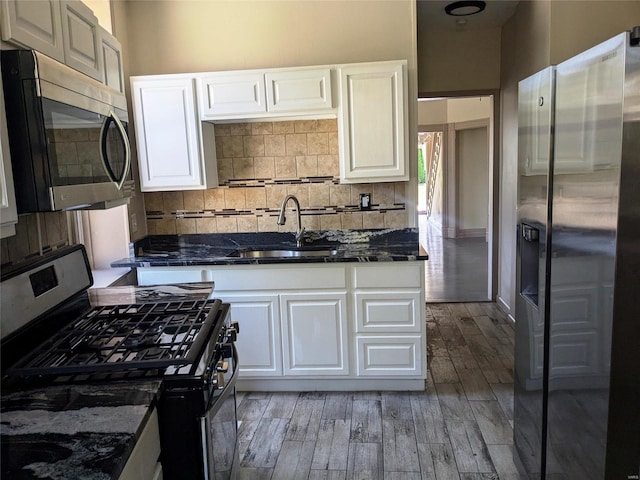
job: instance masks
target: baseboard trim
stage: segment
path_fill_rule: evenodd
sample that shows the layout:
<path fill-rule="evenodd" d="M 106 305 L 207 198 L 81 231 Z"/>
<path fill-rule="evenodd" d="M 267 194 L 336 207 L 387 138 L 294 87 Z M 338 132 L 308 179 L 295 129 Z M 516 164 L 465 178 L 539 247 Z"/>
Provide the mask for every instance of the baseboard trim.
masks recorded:
<path fill-rule="evenodd" d="M 496 298 L 496 303 L 499 308 L 506 314 L 508 319 L 515 323 L 515 318 L 512 316 L 510 307 L 499 294 Z"/>
<path fill-rule="evenodd" d="M 461 229 L 457 230 L 456 235 L 457 238 L 461 238 L 486 237 L 487 232 L 485 228 L 476 228 L 474 229 Z"/>
<path fill-rule="evenodd" d="M 311 379 L 307 378 L 303 379 L 292 378 L 284 379 L 245 379 L 239 378 L 236 384 L 237 391 L 352 391 L 425 391 L 425 378 L 401 379 L 371 379 L 367 378 L 349 379 Z"/>

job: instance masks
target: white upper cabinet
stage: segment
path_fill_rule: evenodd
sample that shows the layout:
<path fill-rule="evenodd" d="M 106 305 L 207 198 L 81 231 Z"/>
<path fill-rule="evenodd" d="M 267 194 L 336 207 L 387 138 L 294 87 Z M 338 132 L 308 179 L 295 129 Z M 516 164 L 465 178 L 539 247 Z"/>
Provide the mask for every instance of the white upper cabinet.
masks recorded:
<path fill-rule="evenodd" d="M 228 72 L 204 73 L 198 75 L 198 90 L 202 120 L 221 120 L 275 117 L 286 115 L 311 115 L 315 113 L 326 113 L 332 111 L 331 68 L 289 68 L 270 70 L 255 70 Z"/>
<path fill-rule="evenodd" d="M 141 186 L 141 191 L 154 191 L 204 189 L 217 186 L 217 172 L 215 162 L 215 151 L 213 125 L 199 121 L 193 77 L 182 75 L 160 75 L 162 76 L 131 77 L 131 85 Z"/>
<path fill-rule="evenodd" d="M 124 79 L 120 43 L 100 25 L 92 10 L 79 0 L 1 0 L 0 4 L 2 39 L 23 48 L 34 49 L 91 77 L 117 90 L 124 92 Z"/>
<path fill-rule="evenodd" d="M 101 80 L 104 84 L 121 92 L 124 93 L 125 89 L 124 84 L 124 76 L 121 49 L 121 46 L 117 39 L 103 28 L 99 26 L 100 42 L 100 55 L 102 56 L 103 74 Z"/>
<path fill-rule="evenodd" d="M 0 4 L 2 23 L 2 40 L 35 49 L 59 61 L 64 62 L 63 37 L 60 4 L 55 0 L 34 0 L 30 1 L 18 0 L 4 0 Z"/>
<path fill-rule="evenodd" d="M 102 82 L 102 72 L 103 68 L 98 27 L 98 21 L 91 9 L 79 0 L 61 0 L 63 41 L 65 64 Z"/>
<path fill-rule="evenodd" d="M 406 61 L 393 61 L 346 65 L 339 67 L 340 95 L 338 118 L 340 166 L 341 183 L 351 183 L 397 181 L 409 181 L 408 154 L 408 123 Z"/>
<path fill-rule="evenodd" d="M 220 117 L 246 116 L 266 112 L 264 80 L 264 75 L 260 72 L 225 72 L 205 74 L 198 78 L 198 88 L 202 115 L 202 119 L 208 119 Z"/>
<path fill-rule="evenodd" d="M 313 69 L 274 71 L 265 73 L 267 108 L 268 112 L 299 112 L 319 110 L 332 110 L 331 70 L 327 68 Z"/>

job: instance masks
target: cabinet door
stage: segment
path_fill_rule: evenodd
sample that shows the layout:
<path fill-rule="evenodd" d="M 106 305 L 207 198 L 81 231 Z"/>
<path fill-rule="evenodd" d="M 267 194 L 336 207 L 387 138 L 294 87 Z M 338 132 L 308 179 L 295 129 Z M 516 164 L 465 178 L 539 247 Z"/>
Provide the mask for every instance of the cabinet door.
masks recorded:
<path fill-rule="evenodd" d="M 228 294 L 224 292 L 216 292 L 215 296 L 231 304 L 230 315 L 231 320 L 239 323 L 240 329 L 236 343 L 238 349 L 241 378 L 267 376 L 282 376 L 281 339 L 279 320 L 280 316 L 278 296 L 274 295 Z"/>
<path fill-rule="evenodd" d="M 340 166 L 341 181 L 345 183 L 360 183 L 364 181 L 400 181 L 409 179 L 408 158 L 408 118 L 406 76 L 406 62 L 382 62 L 378 63 L 346 65 L 340 68 L 340 101 L 338 117 Z"/>
<path fill-rule="evenodd" d="M 132 92 L 141 186 L 141 191 L 151 191 L 204 188 L 204 182 L 200 164 L 199 122 L 196 110 L 193 79 L 188 77 L 159 76 L 155 78 L 149 77 L 132 78 Z"/>
<path fill-rule="evenodd" d="M 422 336 L 396 336 L 387 335 L 383 336 L 358 336 L 356 340 L 357 346 L 357 376 L 421 376 L 423 372 L 423 360 L 422 355 L 423 347 L 420 342 L 426 342 Z"/>
<path fill-rule="evenodd" d="M 103 66 L 100 51 L 100 45 L 98 27 L 98 21 L 91 9 L 79 0 L 61 0 L 62 29 L 64 41 L 64 60 L 67 65 L 102 82 L 102 75 Z"/>
<path fill-rule="evenodd" d="M 99 27 L 100 37 L 100 53 L 102 57 L 103 69 L 103 73 L 102 82 L 108 86 L 124 93 L 124 79 L 121 46 L 117 39 L 107 32 L 104 28 Z"/>
<path fill-rule="evenodd" d="M 348 338 L 346 320 L 346 293 L 308 293 L 301 294 L 284 294 L 280 295 L 282 325 L 284 373 L 291 376 L 349 375 Z"/>
<path fill-rule="evenodd" d="M 243 116 L 254 114 L 261 114 L 266 113 L 264 76 L 262 72 L 240 72 L 226 73 L 212 73 L 198 78 L 198 94 L 200 103 L 202 119 L 208 119 L 224 117 Z"/>
<path fill-rule="evenodd" d="M 19 44 L 39 51 L 59 61 L 64 63 L 63 37 L 60 5 L 57 0 L 4 0 L 0 4 L 2 23 L 2 40 Z"/>
<path fill-rule="evenodd" d="M 302 112 L 309 113 L 328 110 L 332 110 L 331 69 L 308 69 L 306 70 L 270 72 L 265 73 L 267 105 L 268 112 Z"/>

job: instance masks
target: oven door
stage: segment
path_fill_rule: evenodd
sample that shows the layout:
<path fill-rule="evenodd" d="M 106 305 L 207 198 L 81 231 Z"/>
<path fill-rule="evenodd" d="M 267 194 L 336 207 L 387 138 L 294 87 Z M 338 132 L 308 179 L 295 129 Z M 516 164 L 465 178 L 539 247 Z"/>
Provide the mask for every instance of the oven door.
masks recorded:
<path fill-rule="evenodd" d="M 238 371 L 238 354 L 234 343 L 230 343 L 233 355 L 228 359 L 226 371 L 216 372 L 224 375 L 225 388 L 213 392 L 209 400 L 206 411 L 200 419 L 202 442 L 205 479 L 210 480 L 222 480 L 235 479 L 237 474 L 239 459 L 237 431 L 237 417 L 235 387 Z"/>

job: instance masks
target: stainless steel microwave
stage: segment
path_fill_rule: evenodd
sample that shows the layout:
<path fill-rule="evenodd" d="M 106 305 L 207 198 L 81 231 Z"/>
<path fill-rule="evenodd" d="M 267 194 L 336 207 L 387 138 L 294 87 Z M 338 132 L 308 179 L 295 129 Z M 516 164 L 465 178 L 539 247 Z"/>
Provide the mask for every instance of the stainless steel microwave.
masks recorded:
<path fill-rule="evenodd" d="M 0 53 L 8 133 L 18 213 L 37 212 L 83 208 L 101 208 L 125 203 L 132 194 L 134 186 L 131 171 L 131 152 L 128 134 L 128 119 L 125 95 L 34 50 L 5 50 Z"/>

